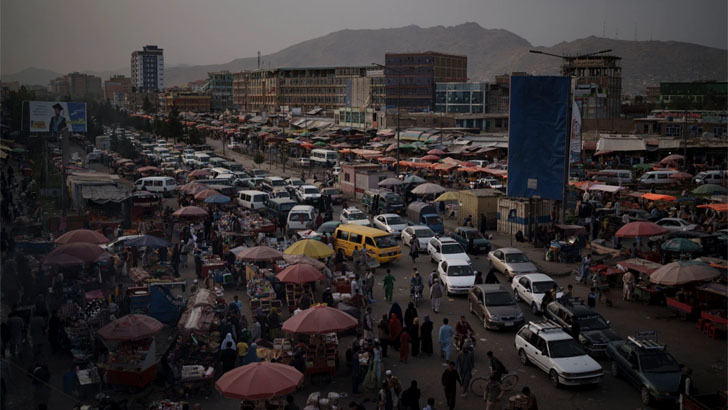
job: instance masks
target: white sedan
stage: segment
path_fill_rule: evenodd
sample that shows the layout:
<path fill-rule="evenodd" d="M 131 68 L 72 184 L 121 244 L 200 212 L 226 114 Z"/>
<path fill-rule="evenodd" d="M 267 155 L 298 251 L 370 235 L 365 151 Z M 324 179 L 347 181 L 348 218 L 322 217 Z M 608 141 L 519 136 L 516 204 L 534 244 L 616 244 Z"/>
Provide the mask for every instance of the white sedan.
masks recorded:
<path fill-rule="evenodd" d="M 373 218 L 374 227 L 378 228 L 385 231 L 396 235 L 400 235 L 405 228 L 407 228 L 407 224 L 399 215 L 390 213 L 388 214 L 380 214 Z"/>
<path fill-rule="evenodd" d="M 444 288 L 443 290 L 447 295 L 456 294 L 467 294 L 474 284 L 476 272 L 473 268 L 469 261 L 460 259 L 450 260 L 451 261 L 444 260 L 439 263 L 437 269 L 439 277 Z"/>
<path fill-rule="evenodd" d="M 403 245 L 411 246 L 413 238 L 416 236 L 419 246 L 420 251 L 426 250 L 429 242 L 435 235 L 435 234 L 430 228 L 425 225 L 415 225 L 413 226 L 409 226 L 404 229 L 401 234 L 401 237 Z"/>
<path fill-rule="evenodd" d="M 354 207 L 350 207 L 343 210 L 340 215 L 340 219 L 342 223 L 347 224 L 353 224 L 365 226 L 371 226 L 371 223 L 366 215 L 362 211 Z"/>
<path fill-rule="evenodd" d="M 679 218 L 663 218 L 656 222 L 656 224 L 670 231 L 688 231 L 695 230 L 697 225 L 691 224 L 683 219 Z"/>
<path fill-rule="evenodd" d="M 448 237 L 434 237 L 428 242 L 427 249 L 428 253 L 432 262 L 439 263 L 444 260 L 450 261 L 457 260 L 464 260 L 470 263 L 470 259 L 466 252 L 459 243 L 452 238 Z"/>
<path fill-rule="evenodd" d="M 548 275 L 537 273 L 532 273 L 516 276 L 513 280 L 512 287 L 516 300 L 522 301 L 530 306 L 534 314 L 541 312 L 541 306 L 544 295 L 552 289 L 557 284 Z M 559 288 L 556 295 L 557 299 L 563 296 L 563 292 Z"/>
<path fill-rule="evenodd" d="M 491 267 L 491 271 L 496 270 L 512 278 L 517 275 L 525 273 L 537 272 L 537 268 L 528 258 L 523 252 L 515 248 L 500 248 L 488 253 L 488 257 Z"/>

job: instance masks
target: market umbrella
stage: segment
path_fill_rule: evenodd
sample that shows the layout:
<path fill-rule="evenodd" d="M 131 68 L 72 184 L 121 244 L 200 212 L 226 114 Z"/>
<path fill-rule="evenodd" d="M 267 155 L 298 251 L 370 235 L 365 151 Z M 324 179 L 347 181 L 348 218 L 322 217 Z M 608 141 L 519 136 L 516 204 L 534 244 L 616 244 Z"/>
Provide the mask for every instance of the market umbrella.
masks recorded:
<path fill-rule="evenodd" d="M 720 276 L 720 272 L 716 269 L 701 261 L 677 261 L 665 265 L 653 272 L 650 276 L 650 280 L 652 283 L 670 286 L 680 285 L 692 282 L 707 281 L 714 279 Z"/>
<path fill-rule="evenodd" d="M 378 183 L 379 186 L 397 186 L 403 184 L 403 182 L 397 178 L 387 178 L 383 180 Z"/>
<path fill-rule="evenodd" d="M 194 195 L 204 190 L 205 190 L 209 189 L 206 185 L 198 183 L 192 182 L 178 187 L 178 191 L 179 190 L 188 194 Z"/>
<path fill-rule="evenodd" d="M 414 175 L 409 175 L 411 176 L 406 177 L 403 182 L 407 184 L 420 184 L 426 182 L 426 180 L 418 176 Z"/>
<path fill-rule="evenodd" d="M 81 242 L 76 242 L 58 246 L 46 255 L 46 259 L 51 258 L 51 260 L 59 255 L 66 255 L 74 257 L 80 260 L 84 263 L 93 263 L 110 258 L 113 256 L 98 245 Z"/>
<path fill-rule="evenodd" d="M 224 397 L 242 400 L 264 400 L 294 392 L 303 380 L 303 374 L 293 367 L 282 363 L 258 362 L 238 367 L 222 375 L 215 383 L 216 388 Z"/>
<path fill-rule="evenodd" d="M 318 281 L 322 279 L 323 277 L 322 273 L 317 269 L 310 265 L 304 264 L 293 264 L 295 265 L 290 265 L 277 274 L 276 277 L 280 282 L 287 283 L 296 283 L 300 284 Z"/>
<path fill-rule="evenodd" d="M 305 255 L 301 255 L 295 254 L 296 255 L 288 254 L 283 253 L 283 260 L 290 264 L 305 264 L 310 265 L 317 269 L 322 270 L 327 266 L 322 262 Z"/>
<path fill-rule="evenodd" d="M 74 256 L 66 254 L 57 254 L 59 255 L 48 256 L 43 259 L 43 264 L 51 266 L 64 266 L 62 267 L 83 265 L 84 261 Z"/>
<path fill-rule="evenodd" d="M 278 260 L 282 259 L 283 254 L 279 251 L 270 247 L 266 246 L 258 246 L 254 247 L 248 248 L 240 252 L 236 255 L 236 259 L 242 261 L 250 261 L 254 262 L 263 261 L 271 261 Z"/>
<path fill-rule="evenodd" d="M 661 245 L 661 249 L 665 251 L 671 252 L 682 253 L 687 253 L 696 252 L 702 250 L 702 247 L 697 243 L 689 239 L 685 238 L 674 238 L 665 242 Z"/>
<path fill-rule="evenodd" d="M 108 243 L 110 241 L 105 236 L 98 232 L 86 229 L 77 229 L 66 233 L 57 238 L 54 242 L 60 245 L 71 243 L 77 243 L 79 242 L 99 245 Z"/>
<path fill-rule="evenodd" d="M 194 177 L 204 177 L 209 176 L 211 172 L 209 168 L 202 168 L 190 172 L 187 176 Z"/>
<path fill-rule="evenodd" d="M 436 201 L 434 202 L 451 201 L 455 201 L 459 200 L 459 193 L 455 191 L 449 191 L 442 194 L 434 200 Z"/>
<path fill-rule="evenodd" d="M 339 332 L 358 326 L 358 321 L 350 315 L 338 309 L 322 305 L 315 305 L 293 316 L 284 322 L 282 326 L 282 330 L 287 333 L 306 334 L 323 334 Z"/>
<path fill-rule="evenodd" d="M 443 151 L 439 149 L 433 149 L 427 152 L 428 155 L 435 155 L 440 156 L 445 155 L 447 154 Z"/>
<path fill-rule="evenodd" d="M 691 193 L 698 195 L 720 195 L 724 194 L 728 192 L 724 187 L 714 184 L 704 184 L 694 189 Z"/>
<path fill-rule="evenodd" d="M 127 341 L 144 339 L 152 336 L 162 329 L 163 324 L 156 319 L 147 315 L 135 314 L 129 314 L 113 321 L 103 327 L 97 332 L 100 337 L 108 341 Z"/>
<path fill-rule="evenodd" d="M 125 246 L 137 247 L 160 248 L 164 247 L 168 247 L 172 245 L 169 241 L 155 236 L 149 235 L 143 235 L 136 238 L 131 239 L 125 242 Z"/>
<path fill-rule="evenodd" d="M 217 194 L 206 198 L 203 203 L 214 204 L 225 204 L 230 202 L 231 200 L 229 197 L 221 194 Z"/>
<path fill-rule="evenodd" d="M 694 176 L 690 174 L 685 172 L 677 172 L 669 176 L 670 179 L 678 180 L 680 181 L 684 181 L 691 180 Z"/>
<path fill-rule="evenodd" d="M 440 159 L 440 157 L 436 155 L 426 155 L 420 158 L 423 161 L 439 161 Z"/>
<path fill-rule="evenodd" d="M 669 155 L 661 160 L 660 163 L 662 164 L 670 162 L 674 162 L 679 161 L 684 159 L 685 158 L 681 155 L 675 154 L 671 154 L 673 155 Z"/>
<path fill-rule="evenodd" d="M 178 217 L 200 217 L 207 216 L 208 212 L 201 208 L 194 206 L 186 206 L 188 207 L 183 207 L 174 212 L 172 215 Z"/>
<path fill-rule="evenodd" d="M 377 159 L 381 162 L 387 163 L 391 163 L 396 162 L 396 159 L 392 157 L 381 157 Z"/>
<path fill-rule="evenodd" d="M 332 248 L 320 241 L 312 239 L 306 239 L 297 241 L 285 250 L 284 254 L 293 255 L 291 254 L 305 255 L 315 259 L 325 258 L 333 255 L 334 251 Z"/>
<path fill-rule="evenodd" d="M 654 223 L 650 222 L 641 221 L 639 222 L 635 222 L 629 223 L 621 227 L 615 234 L 618 237 L 645 237 L 661 235 L 668 233 L 668 230 Z"/>
<path fill-rule="evenodd" d="M 676 201 L 677 198 L 673 196 L 664 194 L 650 193 L 646 193 L 642 195 L 642 198 L 647 199 L 653 201 L 665 201 L 667 202 Z"/>
<path fill-rule="evenodd" d="M 198 192 L 198 193 L 194 195 L 194 199 L 199 201 L 203 201 L 208 198 L 215 195 L 219 195 L 221 194 L 217 191 L 213 189 L 206 189 L 206 190 Z"/>
<path fill-rule="evenodd" d="M 414 188 L 411 192 L 414 194 L 438 194 L 442 193 L 446 191 L 446 189 L 440 185 L 432 183 L 424 183 Z"/>
<path fill-rule="evenodd" d="M 646 163 L 648 164 L 642 163 L 644 164 L 636 164 L 631 167 L 634 169 L 653 169 L 655 165 L 654 163 Z"/>
<path fill-rule="evenodd" d="M 141 173 L 150 172 L 161 172 L 161 169 L 155 166 L 145 166 L 137 169 L 137 171 Z"/>

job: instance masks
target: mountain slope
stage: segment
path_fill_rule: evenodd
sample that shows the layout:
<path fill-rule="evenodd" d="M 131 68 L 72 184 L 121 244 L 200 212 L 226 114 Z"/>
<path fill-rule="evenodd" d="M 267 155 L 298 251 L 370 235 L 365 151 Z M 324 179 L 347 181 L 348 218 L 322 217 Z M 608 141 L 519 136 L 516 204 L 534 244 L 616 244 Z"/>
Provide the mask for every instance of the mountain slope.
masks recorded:
<path fill-rule="evenodd" d="M 13 74 L 5 75 L 1 77 L 3 82 L 12 82 L 16 81 L 21 84 L 38 85 L 48 85 L 49 82 L 61 75 L 51 70 L 43 69 L 34 67 L 30 67 Z"/>

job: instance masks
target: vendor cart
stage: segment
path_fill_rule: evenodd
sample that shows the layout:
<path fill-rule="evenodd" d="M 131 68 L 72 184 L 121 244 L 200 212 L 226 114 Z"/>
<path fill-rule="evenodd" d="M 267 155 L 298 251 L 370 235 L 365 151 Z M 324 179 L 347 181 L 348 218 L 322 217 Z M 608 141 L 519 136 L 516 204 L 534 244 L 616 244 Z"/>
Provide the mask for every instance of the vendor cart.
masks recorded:
<path fill-rule="evenodd" d="M 311 335 L 306 346 L 305 361 L 306 359 L 306 376 L 311 376 L 313 383 L 320 382 L 328 383 L 335 375 L 338 362 L 338 339 L 336 333 L 332 333 L 324 335 Z M 324 380 L 319 380 L 323 377 Z"/>
<path fill-rule="evenodd" d="M 186 281 L 168 282 L 151 283 L 146 286 L 129 287 L 127 290 L 127 296 L 129 300 L 129 305 L 131 313 L 141 313 L 153 317 L 163 323 L 171 323 L 177 321 L 184 305 L 182 294 L 181 292 L 173 293 L 175 288 L 181 288 L 183 293 L 186 286 Z"/>
<path fill-rule="evenodd" d="M 127 386 L 133 388 L 143 388 L 147 386 L 155 380 L 157 376 L 156 347 L 154 338 L 140 340 L 121 342 L 114 350 L 110 349 L 107 362 L 100 365 L 105 371 L 105 382 L 108 384 Z"/>
<path fill-rule="evenodd" d="M 551 241 L 549 249 L 547 249 L 545 259 L 563 262 L 577 262 L 581 260 L 581 250 L 586 246 L 587 236 L 586 229 L 580 225 L 555 225 L 554 227 L 558 240 Z"/>

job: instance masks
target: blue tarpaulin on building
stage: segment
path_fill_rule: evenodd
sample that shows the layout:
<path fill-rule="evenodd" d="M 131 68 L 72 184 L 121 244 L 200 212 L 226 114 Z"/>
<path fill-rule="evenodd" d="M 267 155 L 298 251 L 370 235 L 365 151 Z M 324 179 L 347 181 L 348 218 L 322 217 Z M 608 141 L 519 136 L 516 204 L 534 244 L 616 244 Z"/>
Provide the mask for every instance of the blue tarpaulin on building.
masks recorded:
<path fill-rule="evenodd" d="M 561 199 L 563 186 L 564 156 L 566 151 L 567 115 L 569 107 L 569 97 L 570 81 L 568 77 L 545 76 L 513 76 L 511 80 L 510 118 L 508 172 L 508 196 L 528 198 L 536 196 L 545 199 Z"/>

